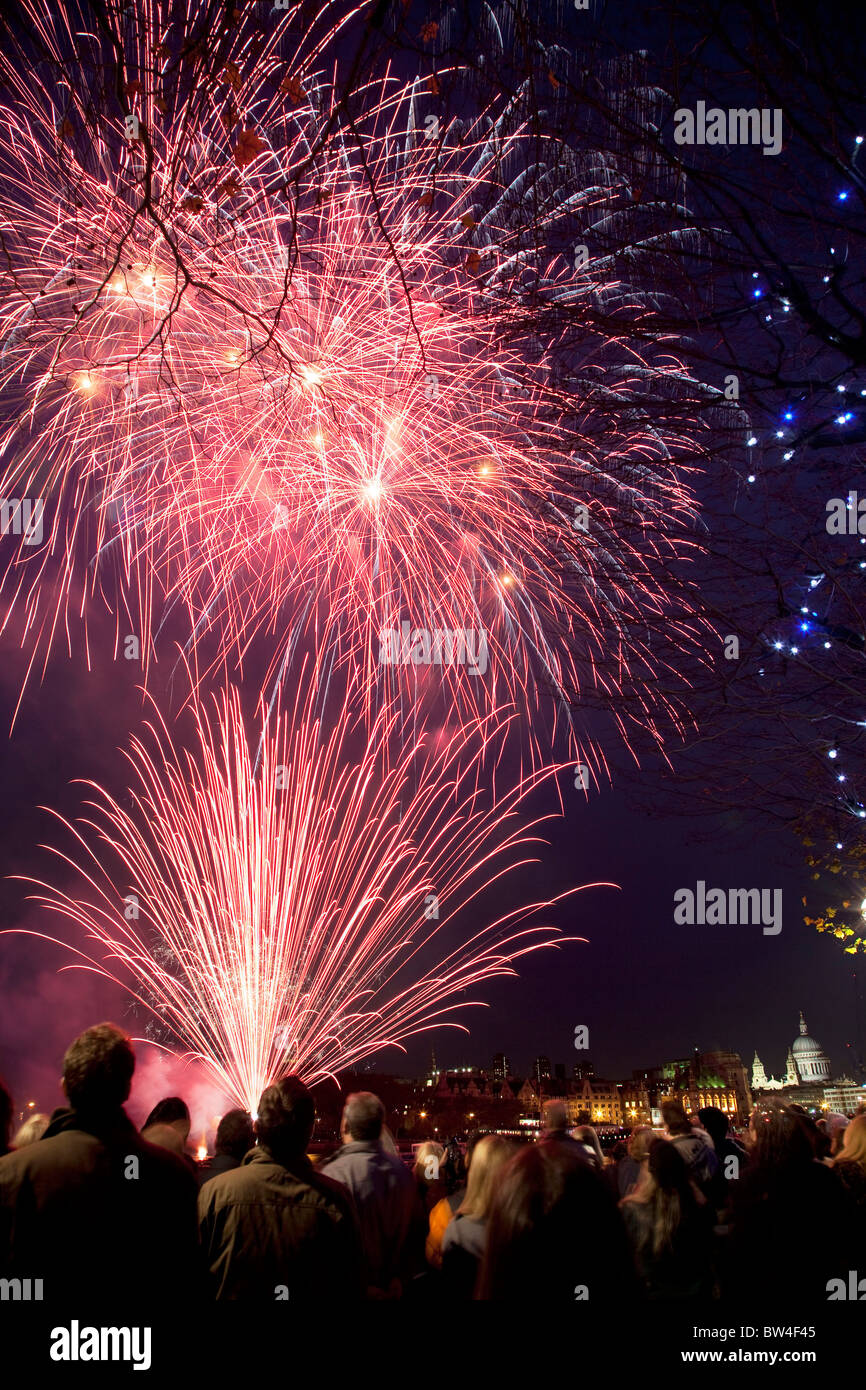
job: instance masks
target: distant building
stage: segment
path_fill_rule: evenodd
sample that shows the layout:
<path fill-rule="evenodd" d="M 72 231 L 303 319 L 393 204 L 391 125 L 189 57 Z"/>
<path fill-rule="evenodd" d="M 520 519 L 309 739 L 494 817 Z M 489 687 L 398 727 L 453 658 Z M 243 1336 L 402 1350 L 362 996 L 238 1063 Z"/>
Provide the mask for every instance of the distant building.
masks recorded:
<path fill-rule="evenodd" d="M 739 1054 L 725 1050 L 706 1053 L 695 1052 L 691 1057 L 673 1060 L 659 1067 L 633 1072 L 633 1085 L 644 1088 L 650 1111 L 658 1111 L 665 1100 L 678 1100 L 688 1112 L 694 1114 L 701 1108 L 716 1108 L 728 1115 L 734 1124 L 744 1124 L 752 1108 L 752 1101 L 747 1072 Z"/>
<path fill-rule="evenodd" d="M 823 1089 L 823 1095 L 824 1105 L 828 1110 L 847 1115 L 855 1113 L 859 1106 L 866 1105 L 866 1085 L 861 1084 L 848 1077 L 842 1077 Z"/>
<path fill-rule="evenodd" d="M 543 1080 L 552 1078 L 552 1066 L 548 1056 L 540 1055 L 535 1058 L 533 1065 L 532 1072 L 534 1079 L 539 1082 Z"/>
<path fill-rule="evenodd" d="M 630 1126 L 652 1124 L 652 1109 L 648 1087 L 645 1082 L 637 1080 L 630 1082 L 623 1082 L 618 1084 L 619 1100 L 624 1124 Z"/>
<path fill-rule="evenodd" d="M 775 1079 L 767 1075 L 756 1051 L 752 1069 L 751 1087 L 753 1091 L 773 1091 L 799 1085 L 799 1078 L 791 1049 L 789 1047 L 786 1062 L 786 1073 L 784 1078 Z"/>
<path fill-rule="evenodd" d="M 614 1082 L 585 1078 L 579 1085 L 575 1086 L 574 1093 L 569 1099 L 569 1109 L 572 1122 L 576 1122 L 577 1114 L 588 1111 L 592 1125 L 602 1124 L 621 1125 L 624 1119 L 619 1085 Z"/>
<path fill-rule="evenodd" d="M 757 1092 L 777 1094 L 779 1101 L 791 1100 L 818 1105 L 823 1103 L 823 1092 L 831 1078 L 832 1069 L 830 1060 L 818 1041 L 809 1034 L 802 1010 L 799 1016 L 799 1033 L 787 1050 L 785 1077 L 774 1078 L 768 1075 L 756 1052 L 752 1069 L 752 1089 Z"/>
<path fill-rule="evenodd" d="M 513 1074 L 510 1059 L 502 1052 L 494 1054 L 492 1069 L 492 1074 L 494 1079 L 500 1081 L 505 1080 Z"/>
<path fill-rule="evenodd" d="M 794 1040 L 791 1050 L 800 1082 L 808 1084 L 830 1080 L 831 1072 L 831 1062 L 817 1041 L 809 1035 L 802 1010 L 800 1016 L 799 1036 Z"/>
<path fill-rule="evenodd" d="M 484 1072 L 468 1068 L 459 1068 L 440 1073 L 433 1094 L 433 1099 L 474 1101 L 482 1098 L 489 1101 L 514 1100 L 516 1094 L 508 1079 L 499 1079 Z"/>
<path fill-rule="evenodd" d="M 772 1084 L 779 1084 L 770 1082 L 766 1075 L 764 1067 L 756 1051 L 755 1053 L 752 1066 L 751 1084 L 753 1089 L 758 1090 L 763 1090 L 768 1088 Z"/>

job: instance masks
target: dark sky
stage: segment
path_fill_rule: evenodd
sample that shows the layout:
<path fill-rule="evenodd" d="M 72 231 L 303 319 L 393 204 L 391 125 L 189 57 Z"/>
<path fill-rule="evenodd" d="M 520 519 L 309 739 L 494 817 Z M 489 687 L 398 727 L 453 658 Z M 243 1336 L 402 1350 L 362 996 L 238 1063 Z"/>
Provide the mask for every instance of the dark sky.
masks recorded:
<path fill-rule="evenodd" d="M 708 822 L 696 798 L 694 818 L 663 814 L 670 801 L 659 780 L 658 792 L 641 780 L 658 775 L 649 771 L 584 799 L 564 777 L 566 815 L 545 828 L 552 844 L 540 868 L 525 871 L 520 885 L 528 898 L 552 895 L 576 883 L 610 879 L 622 890 L 598 889 L 576 896 L 554 919 L 564 932 L 589 938 L 523 960 L 518 978 L 492 982 L 480 991 L 488 1007 L 465 1011 L 469 1037 L 445 1028 L 412 1043 L 405 1058 L 395 1051 L 379 1055 L 375 1067 L 405 1073 L 425 1068 L 433 1041 L 440 1064 L 488 1064 L 494 1051 L 505 1050 L 519 1071 L 539 1052 L 570 1065 L 581 1058 L 572 1045 L 577 1024 L 590 1027 L 590 1055 L 598 1073 L 617 1077 L 698 1048 L 735 1048 L 750 1063 L 755 1047 L 770 1072 L 781 1072 L 803 1008 L 811 1029 L 829 1052 L 837 1074 L 846 1068 L 846 1044 L 856 1041 L 852 961 L 802 923 L 801 897 L 807 876 L 796 840 L 740 826 L 736 815 Z M 78 776 L 122 786 L 122 761 L 117 750 L 141 714 L 134 666 L 110 659 L 111 633 L 96 626 L 93 671 L 62 655 L 52 662 L 42 686 L 32 685 L 11 738 L 0 743 L 3 875 L 55 873 L 37 844 L 59 838 L 39 804 L 74 814 L 83 791 L 68 785 Z M 78 971 L 57 972 L 64 954 L 30 937 L 6 936 L 0 942 L 0 1067 L 18 1094 L 35 1090 L 43 1105 L 56 1103 L 52 1091 L 64 1045 L 81 1027 L 123 1009 L 122 997 L 108 985 Z M 683 926 L 674 924 L 674 891 L 702 880 L 713 887 L 782 888 L 784 925 L 779 936 L 764 936 L 759 926 Z M 3 925 L 57 931 L 41 912 L 24 902 L 25 886 L 3 883 Z M 0 673 L 6 728 L 18 693 L 22 657 L 7 643 Z M 659 805 L 657 816 L 636 809 L 637 798 Z M 551 809 L 549 794 L 532 808 Z"/>

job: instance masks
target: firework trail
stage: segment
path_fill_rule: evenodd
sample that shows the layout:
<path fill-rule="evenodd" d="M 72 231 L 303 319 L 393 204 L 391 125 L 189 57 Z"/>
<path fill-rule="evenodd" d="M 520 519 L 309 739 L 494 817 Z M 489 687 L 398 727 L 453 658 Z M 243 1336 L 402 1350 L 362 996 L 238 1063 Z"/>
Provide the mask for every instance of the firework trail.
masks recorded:
<path fill-rule="evenodd" d="M 502 742 L 501 722 L 443 732 L 427 746 L 405 749 L 397 764 L 384 765 L 392 713 L 366 731 L 343 711 L 327 732 L 303 695 L 282 715 L 260 711 L 260 757 L 251 754 L 237 690 L 231 689 L 206 709 L 196 704 L 194 749 L 176 753 L 169 730 L 157 720 L 129 750 L 134 782 L 123 803 L 93 784 L 88 815 L 67 828 L 77 841 L 75 856 L 56 852 L 81 878 L 75 896 L 43 883 L 37 901 L 80 925 L 94 948 L 72 948 L 88 968 L 121 983 L 155 1017 L 167 1041 L 197 1059 L 235 1100 L 254 1110 L 263 1086 L 288 1070 L 312 1082 L 447 1020 L 474 1001 L 466 992 L 497 976 L 512 975 L 517 958 L 564 937 L 538 920 L 553 904 L 530 904 L 507 912 L 474 932 L 456 949 L 449 948 L 449 925 L 461 918 L 484 919 L 485 893 L 528 861 L 538 822 L 522 826 L 517 808 L 540 774 L 496 797 L 480 772 L 484 744 Z"/>
<path fill-rule="evenodd" d="M 687 376 L 668 343 L 656 353 L 647 303 L 605 265 L 578 261 L 573 246 L 587 220 L 606 221 L 615 191 L 563 147 L 540 137 L 524 90 L 462 120 L 435 114 L 445 70 L 422 80 L 331 56 L 352 16 L 292 9 L 268 27 L 213 3 L 148 0 L 137 9 L 110 1 L 81 8 L 20 7 L 31 29 L 0 58 L 5 133 L 0 151 L 0 499 L 46 499 L 46 537 L 25 536 L 2 575 L 2 628 L 20 633 L 34 671 L 61 639 L 71 646 L 98 605 L 115 614 L 117 643 L 139 637 L 145 682 L 160 648 L 182 633 L 196 752 L 181 754 L 160 715 L 129 751 L 136 785 L 123 803 L 100 787 L 64 861 L 80 875 L 80 892 L 42 884 L 40 900 L 86 932 L 80 963 L 126 985 L 166 1045 L 187 1050 L 241 1103 L 252 1109 L 264 1084 L 290 1069 L 313 1081 L 450 1018 L 477 986 L 558 937 L 541 903 L 509 911 L 451 948 L 484 893 L 525 862 L 537 822 L 520 825 L 523 797 L 557 769 L 544 767 L 560 707 L 576 754 L 603 769 L 604 757 L 570 723 L 576 701 L 604 700 L 627 740 L 631 717 L 658 736 L 660 716 L 680 717 L 659 679 L 661 628 L 675 656 L 703 638 L 681 589 L 672 600 L 669 576 L 693 546 L 694 506 L 681 453 L 696 454 L 692 428 L 663 429 L 643 406 L 648 383 L 674 395 Z M 254 757 L 236 689 L 205 706 L 204 687 L 266 669 Z M 530 772 L 499 793 L 512 728 L 531 742 Z M 554 711 L 552 729 L 536 717 L 542 698 Z M 591 336 L 602 303 L 610 329 Z"/>
<path fill-rule="evenodd" d="M 617 697 L 630 682 L 646 727 L 665 703 L 650 629 L 664 624 L 674 647 L 700 641 L 689 611 L 670 600 L 670 568 L 689 551 L 694 509 L 686 472 L 672 460 L 683 440 L 660 432 L 633 403 L 637 382 L 684 377 L 672 355 L 660 369 L 624 346 L 605 367 L 604 390 L 576 389 L 567 360 L 590 306 L 616 290 L 633 321 L 644 312 L 614 280 L 572 263 L 573 226 L 611 195 L 584 185 L 563 151 L 540 158 L 519 97 L 472 120 L 430 121 L 431 82 L 357 81 L 347 101 L 317 67 L 324 38 L 284 56 L 280 25 L 256 42 L 241 28 L 200 46 L 207 6 L 191 6 L 181 34 L 172 7 L 148 5 L 132 24 L 116 8 L 111 67 L 103 34 L 83 46 L 72 84 L 60 18 L 40 35 L 52 57 L 41 85 L 5 74 L 14 96 L 3 153 L 0 387 L 7 403 L 0 496 L 50 496 L 54 524 L 43 546 L 19 547 L 5 577 L 8 623 L 18 612 L 36 661 L 99 595 L 140 640 L 146 669 L 167 614 L 184 612 L 190 660 L 237 669 L 258 638 L 266 644 L 276 682 L 310 649 L 316 653 L 315 683 L 324 700 L 334 667 L 344 667 L 370 722 L 394 698 L 416 707 L 426 699 L 431 634 L 483 634 L 487 672 L 476 681 L 454 662 L 441 665 L 449 700 L 466 716 L 555 696 L 607 700 L 628 737 Z"/>

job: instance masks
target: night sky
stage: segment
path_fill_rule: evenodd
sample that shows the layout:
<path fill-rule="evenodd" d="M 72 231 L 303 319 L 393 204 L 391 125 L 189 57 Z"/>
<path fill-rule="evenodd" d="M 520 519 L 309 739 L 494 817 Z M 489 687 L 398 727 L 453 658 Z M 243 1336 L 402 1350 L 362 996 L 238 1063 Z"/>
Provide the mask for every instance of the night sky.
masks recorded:
<path fill-rule="evenodd" d="M 433 1044 L 439 1065 L 489 1065 L 494 1051 L 505 1050 L 517 1071 L 528 1069 L 537 1052 L 570 1066 L 584 1057 L 572 1048 L 576 1024 L 589 1025 L 591 1058 L 598 1074 L 614 1077 L 699 1049 L 732 1048 L 750 1065 L 756 1047 L 769 1073 L 783 1072 L 787 1047 L 797 1033 L 799 1008 L 831 1057 L 836 1075 L 846 1070 L 846 1045 L 856 1041 L 854 965 L 803 923 L 800 901 L 808 877 L 795 838 L 738 825 L 738 816 L 707 819 L 697 795 L 694 816 L 647 814 L 636 804 L 650 794 L 662 808 L 669 802 L 660 776 L 657 789 L 625 773 L 612 786 L 586 800 L 563 778 L 566 817 L 548 823 L 544 864 L 521 878 L 527 897 L 554 894 L 578 882 L 607 880 L 621 884 L 621 891 L 599 888 L 577 896 L 553 918 L 565 933 L 589 938 L 523 960 L 518 978 L 491 982 L 480 991 L 487 1007 L 466 1011 L 469 1036 L 445 1028 L 413 1041 L 405 1056 L 395 1050 L 376 1057 L 374 1067 L 411 1075 L 426 1068 Z M 40 804 L 74 815 L 84 790 L 70 785 L 76 777 L 122 785 L 122 760 L 116 750 L 141 714 L 134 665 L 105 658 L 104 647 L 89 673 L 78 659 L 55 658 L 42 685 L 30 687 L 10 741 L 2 743 L 2 873 L 57 875 L 50 858 L 35 847 L 60 836 Z M 17 1096 L 33 1092 L 47 1109 L 59 1099 L 52 1090 L 64 1046 L 77 1031 L 107 1014 L 123 1022 L 124 997 L 106 983 L 80 971 L 56 973 L 64 953 L 31 938 L 7 936 L 0 943 L 0 1045 L 5 1073 Z M 764 936 L 759 926 L 683 926 L 673 923 L 674 891 L 703 879 L 709 886 L 783 888 L 783 930 L 776 937 Z M 3 884 L 3 925 L 68 931 L 26 902 L 22 883 Z M 11 720 L 22 670 L 20 654 L 7 644 L 2 671 L 4 718 Z M 548 794 L 532 803 L 533 811 L 554 809 Z M 105 624 L 105 647 L 111 649 L 111 632 Z"/>

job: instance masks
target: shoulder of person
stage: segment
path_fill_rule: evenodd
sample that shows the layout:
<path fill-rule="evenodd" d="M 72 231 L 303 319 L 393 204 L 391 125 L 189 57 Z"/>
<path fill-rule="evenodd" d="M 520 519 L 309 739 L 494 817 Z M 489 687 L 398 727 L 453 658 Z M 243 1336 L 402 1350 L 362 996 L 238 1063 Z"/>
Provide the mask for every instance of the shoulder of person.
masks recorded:
<path fill-rule="evenodd" d="M 347 1154 L 346 1146 L 342 1145 L 332 1153 L 321 1158 L 316 1166 L 316 1172 L 320 1173 L 338 1163 L 345 1163 L 347 1159 L 351 1159 L 351 1154 Z"/>
<path fill-rule="evenodd" d="M 459 1242 L 459 1238 L 457 1233 L 460 1217 L 455 1215 L 447 1224 L 442 1234 L 441 1243 L 441 1248 L 443 1255 L 446 1250 Z"/>
<path fill-rule="evenodd" d="M 173 1175 L 177 1178 L 179 1185 L 185 1184 L 197 1193 L 198 1189 L 195 1172 L 187 1160 L 172 1151 L 149 1142 L 139 1136 L 137 1146 L 130 1148 L 129 1158 L 136 1156 L 146 1159 L 148 1165 L 160 1169 L 166 1176 Z"/>
<path fill-rule="evenodd" d="M 398 1154 L 394 1154 L 387 1151 L 383 1151 L 390 1167 L 399 1175 L 401 1181 L 414 1185 L 414 1178 L 411 1171 L 403 1160 Z"/>
<path fill-rule="evenodd" d="M 338 1179 L 314 1169 L 309 1180 L 311 1188 L 316 1192 L 330 1205 L 339 1208 L 341 1213 L 355 1213 L 354 1199 L 348 1187 Z"/>

